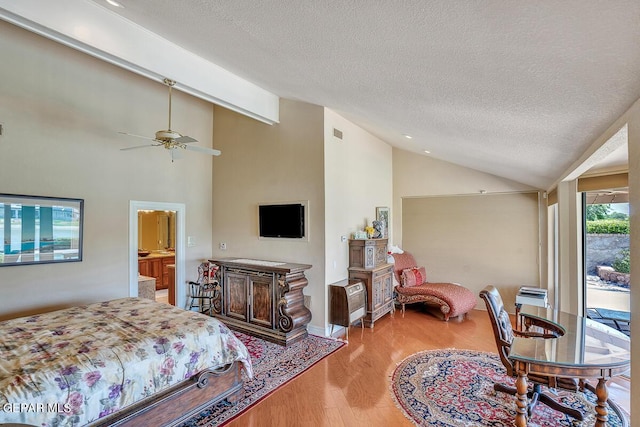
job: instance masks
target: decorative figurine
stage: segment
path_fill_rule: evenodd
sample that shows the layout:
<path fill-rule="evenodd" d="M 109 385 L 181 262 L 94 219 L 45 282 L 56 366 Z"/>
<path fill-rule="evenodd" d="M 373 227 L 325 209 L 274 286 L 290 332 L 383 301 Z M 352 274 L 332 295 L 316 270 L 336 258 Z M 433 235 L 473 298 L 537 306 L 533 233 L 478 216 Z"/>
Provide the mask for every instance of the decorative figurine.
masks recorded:
<path fill-rule="evenodd" d="M 372 222 L 373 226 L 374 230 L 375 230 L 372 236 L 372 238 L 383 238 L 384 236 L 384 231 L 385 225 L 383 221 L 379 221 L 375 220 Z"/>

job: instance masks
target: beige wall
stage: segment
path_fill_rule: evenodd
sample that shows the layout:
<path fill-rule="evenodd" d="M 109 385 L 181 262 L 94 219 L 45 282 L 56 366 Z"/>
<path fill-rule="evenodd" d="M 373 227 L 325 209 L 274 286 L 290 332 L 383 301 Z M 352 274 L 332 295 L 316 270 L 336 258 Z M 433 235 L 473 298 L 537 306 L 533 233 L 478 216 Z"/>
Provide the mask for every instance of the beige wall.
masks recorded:
<path fill-rule="evenodd" d="M 186 203 L 186 234 L 196 236 L 197 245 L 186 249 L 186 278 L 194 277 L 199 260 L 211 254 L 211 221 L 212 161 L 209 156 L 187 152 L 183 159 L 172 163 L 168 154 L 160 147 L 121 152 L 121 148 L 146 142 L 144 140 L 118 135 L 119 130 L 148 136 L 167 125 L 167 90 L 164 85 L 150 81 L 4 22 L 0 20 L 0 51 L 3 57 L 0 72 L 0 122 L 5 126 L 0 141 L 0 192 L 19 194 L 81 198 L 85 200 L 84 257 L 83 262 L 22 266 L 0 267 L 0 319 L 81 303 L 128 296 L 128 224 L 130 200 Z M 213 113 L 212 104 L 175 92 L 172 123 L 174 128 L 199 140 L 203 146 L 211 146 Z"/>
<path fill-rule="evenodd" d="M 424 155 L 418 155 L 414 153 L 394 148 L 393 153 L 393 216 L 394 244 L 402 245 L 402 199 L 406 197 L 420 197 L 442 195 L 454 195 L 479 194 L 480 190 L 485 190 L 487 194 L 529 191 L 536 190 L 529 186 L 475 170 L 459 166 Z"/>
<path fill-rule="evenodd" d="M 430 280 L 457 281 L 471 288 L 476 294 L 487 284 L 495 284 L 504 294 L 505 302 L 510 306 L 515 294 L 514 288 L 524 283 L 539 285 L 540 269 L 538 245 L 533 253 L 527 240 L 527 258 L 520 261 L 518 266 L 486 264 L 494 257 L 491 251 L 480 244 L 486 235 L 480 221 L 472 215 L 460 218 L 453 214 L 438 215 L 434 217 L 421 217 L 412 211 L 408 217 L 404 206 L 439 200 L 449 200 L 461 203 L 465 200 L 472 201 L 481 199 L 470 196 L 478 196 L 483 189 L 487 196 L 496 197 L 512 196 L 525 197 L 522 193 L 535 191 L 526 198 L 536 199 L 536 210 L 538 194 L 532 187 L 492 175 L 456 165 L 427 156 L 393 148 L 393 217 L 394 243 L 411 252 L 417 251 L 416 258 L 428 268 Z M 468 231 L 468 241 L 478 243 L 472 248 L 480 251 L 474 256 L 467 254 L 463 260 L 459 251 L 446 252 L 449 256 L 443 257 L 444 253 L 429 235 L 428 228 L 445 232 L 453 227 L 463 227 Z M 547 215 L 544 208 L 536 217 L 518 218 L 519 225 L 528 230 L 537 230 L 536 244 L 546 241 L 546 232 L 538 229 L 540 215 Z M 476 307 L 484 310 L 483 303 Z M 526 273 L 519 270 L 523 266 Z M 456 225 L 451 222 L 460 221 Z"/>
<path fill-rule="evenodd" d="M 215 107 L 214 134 L 214 146 L 222 151 L 223 155 L 214 160 L 213 187 L 213 255 L 260 259 L 311 264 L 312 268 L 305 273 L 310 283 L 303 292 L 311 297 L 313 318 L 311 324 L 322 328 L 325 296 L 324 255 L 324 208 L 323 107 L 294 101 L 281 100 L 280 111 L 280 123 L 272 126 L 264 124 L 220 107 Z M 309 239 L 259 239 L 258 234 L 258 202 L 282 202 L 308 200 L 309 216 Z M 223 251 L 218 247 L 221 242 L 227 243 L 227 249 Z"/>
<path fill-rule="evenodd" d="M 342 236 L 350 237 L 353 232 L 361 230 L 376 219 L 376 207 L 391 207 L 393 174 L 392 167 L 392 147 L 329 109 L 325 109 L 325 221 L 326 283 L 331 284 L 346 278 L 348 274 L 348 241 L 341 241 Z M 333 128 L 340 130 L 343 134 L 341 141 L 333 135 Z M 389 229 L 391 240 L 393 236 L 393 229 Z M 395 212 L 389 211 L 392 218 Z"/>
<path fill-rule="evenodd" d="M 462 284 L 476 295 L 488 284 L 495 285 L 499 289 L 507 307 L 514 307 L 516 292 L 521 285 L 539 286 L 538 255 L 539 240 L 538 219 L 538 193 L 516 194 L 424 197 L 403 199 L 403 248 L 413 254 L 419 265 L 426 267 L 428 282 L 453 282 Z M 484 309 L 484 304 L 478 298 L 478 308 Z"/>

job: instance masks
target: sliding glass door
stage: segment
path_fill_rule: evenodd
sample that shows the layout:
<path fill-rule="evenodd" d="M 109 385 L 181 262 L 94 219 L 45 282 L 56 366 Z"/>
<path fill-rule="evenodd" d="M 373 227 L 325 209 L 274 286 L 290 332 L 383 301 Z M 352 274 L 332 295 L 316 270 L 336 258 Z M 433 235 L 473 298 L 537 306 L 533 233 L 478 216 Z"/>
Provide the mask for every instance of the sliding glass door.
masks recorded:
<path fill-rule="evenodd" d="M 630 310 L 630 298 L 629 209 L 627 188 L 583 192 L 585 291 L 587 316 L 620 330 L 629 336 Z"/>

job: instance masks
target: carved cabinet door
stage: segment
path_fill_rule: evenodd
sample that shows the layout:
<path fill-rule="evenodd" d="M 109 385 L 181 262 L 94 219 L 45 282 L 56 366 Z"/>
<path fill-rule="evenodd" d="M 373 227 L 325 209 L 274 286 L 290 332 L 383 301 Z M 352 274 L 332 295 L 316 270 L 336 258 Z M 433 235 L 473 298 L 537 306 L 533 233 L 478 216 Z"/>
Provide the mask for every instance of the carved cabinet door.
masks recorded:
<path fill-rule="evenodd" d="M 384 303 L 388 303 L 392 301 L 393 299 L 393 287 L 392 272 L 388 272 L 382 279 L 384 292 L 383 290 L 383 297 Z"/>
<path fill-rule="evenodd" d="M 270 328 L 275 325 L 274 282 L 273 275 L 252 275 L 248 276 L 250 294 L 249 321 L 251 323 Z"/>
<path fill-rule="evenodd" d="M 372 286 L 373 295 L 372 308 L 372 312 L 382 307 L 385 302 L 385 288 L 384 290 L 385 282 L 385 276 L 384 271 L 380 271 L 373 273 Z"/>
<path fill-rule="evenodd" d="M 224 288 L 223 292 L 225 301 L 224 300 L 225 314 L 226 316 L 244 321 L 248 321 L 248 303 L 249 299 L 247 279 L 247 275 L 227 271 L 224 283 Z"/>

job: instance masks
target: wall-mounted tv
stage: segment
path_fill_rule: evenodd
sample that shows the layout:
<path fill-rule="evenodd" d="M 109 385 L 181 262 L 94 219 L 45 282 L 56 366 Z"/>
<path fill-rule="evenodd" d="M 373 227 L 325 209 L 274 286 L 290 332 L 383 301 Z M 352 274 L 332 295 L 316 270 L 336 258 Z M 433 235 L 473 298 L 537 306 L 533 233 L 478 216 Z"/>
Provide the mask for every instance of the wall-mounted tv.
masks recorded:
<path fill-rule="evenodd" d="M 301 203 L 289 203 L 285 204 L 259 204 L 259 233 L 260 237 L 273 238 L 305 238 L 305 205 Z"/>

